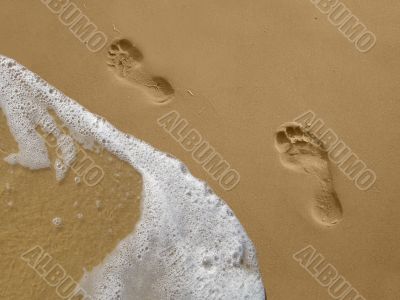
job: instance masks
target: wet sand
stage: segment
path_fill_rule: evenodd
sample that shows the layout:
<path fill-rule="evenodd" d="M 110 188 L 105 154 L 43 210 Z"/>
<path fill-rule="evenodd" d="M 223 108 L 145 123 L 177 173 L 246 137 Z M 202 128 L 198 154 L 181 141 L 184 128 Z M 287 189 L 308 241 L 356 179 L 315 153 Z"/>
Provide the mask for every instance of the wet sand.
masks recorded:
<path fill-rule="evenodd" d="M 92 187 L 86 184 L 83 177 L 71 170 L 62 182 L 56 182 L 54 170 L 29 171 L 19 166 L 11 166 L 3 162 L 0 166 L 0 187 L 1 207 L 0 216 L 2 224 L 0 232 L 0 268 L 4 271 L 0 283 L 1 299 L 57 299 L 56 289 L 48 284 L 35 270 L 49 271 L 58 263 L 74 281 L 79 281 L 84 269 L 89 270 L 100 263 L 106 254 L 112 251 L 123 237 L 132 232 L 140 214 L 141 176 L 130 167 L 105 151 L 96 154 L 84 150 L 104 171 L 104 176 L 98 184 Z M 15 152 L 17 148 L 6 126 L 5 118 L 1 116 L 0 133 L 2 138 L 1 159 L 5 157 L 5 153 Z M 49 254 L 52 258 L 49 262 L 43 261 L 42 265 L 31 269 L 28 264 L 44 259 L 43 253 Z M 29 254 L 37 245 L 44 251 L 39 258 L 32 259 Z M 49 154 L 54 161 L 56 154 L 52 148 Z M 61 221 L 60 226 L 53 220 L 58 217 Z M 31 258 L 24 262 L 23 257 Z"/>
<path fill-rule="evenodd" d="M 92 111 L 104 117 L 119 128 L 182 160 L 194 175 L 207 181 L 231 207 L 255 244 L 262 274 L 270 299 L 331 299 L 328 294 L 291 256 L 310 243 L 367 299 L 397 299 L 400 293 L 395 287 L 399 279 L 399 221 L 397 153 L 399 129 L 399 60 L 397 54 L 399 29 L 393 26 L 398 15 L 393 1 L 357 3 L 353 0 L 345 2 L 377 35 L 378 43 L 369 53 L 361 54 L 341 35 L 311 3 L 296 1 L 289 4 L 278 0 L 222 4 L 206 1 L 199 3 L 183 1 L 114 1 L 100 4 L 89 0 L 75 2 L 109 38 L 110 44 L 114 39 L 127 38 L 143 52 L 146 72 L 166 78 L 175 89 L 175 98 L 161 105 L 136 85 L 122 79 L 106 64 L 108 45 L 98 53 L 89 52 L 40 1 L 24 3 L 8 0 L 1 3 L 0 53 L 14 58 Z M 18 256 L 35 245 L 41 245 L 78 281 L 84 269 L 95 266 L 115 247 L 116 243 L 133 230 L 139 215 L 140 180 L 138 175 L 118 161 L 108 162 L 108 154 L 92 155 L 106 171 L 104 183 L 94 188 L 76 184 L 71 173 L 62 185 L 55 182 L 53 170 L 32 172 L 0 162 L 1 174 L 0 269 L 7 270 L 0 278 L 0 296 L 5 299 L 42 299 L 55 296 L 53 288 L 47 286 Z M 333 184 L 343 206 L 343 221 L 331 228 L 320 227 L 308 216 L 305 208 L 313 194 L 314 178 L 288 170 L 281 165 L 272 139 L 278 127 L 310 109 L 317 113 L 377 174 L 377 183 L 369 191 L 361 191 L 332 165 Z M 232 191 L 226 191 L 173 139 L 158 125 L 157 119 L 175 109 L 240 173 L 241 181 Z M 1 148 L 7 153 L 16 148 L 1 118 Z M 66 222 L 60 231 L 50 222 L 57 215 Z M 117 183 L 111 178 L 119 167 L 126 178 Z M 104 210 L 98 211 L 94 203 L 99 196 L 106 201 Z M 123 200 L 124 192 L 134 190 L 131 200 Z M 80 211 L 83 215 L 82 221 L 75 217 Z M 9 182 L 11 191 L 3 191 Z M 123 209 L 116 208 L 122 201 Z"/>

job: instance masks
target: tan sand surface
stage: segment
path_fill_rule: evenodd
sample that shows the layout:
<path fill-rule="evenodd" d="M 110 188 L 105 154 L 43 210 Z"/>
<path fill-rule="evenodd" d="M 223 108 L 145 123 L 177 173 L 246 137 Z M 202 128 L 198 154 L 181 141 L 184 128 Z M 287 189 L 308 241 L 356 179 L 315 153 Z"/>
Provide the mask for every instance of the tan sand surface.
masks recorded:
<path fill-rule="evenodd" d="M 288 1 L 276 0 L 254 1 L 115 0 L 111 1 L 77 0 L 75 4 L 112 40 L 124 38 L 130 40 L 143 54 L 146 72 L 166 78 L 175 90 L 174 99 L 162 104 L 128 80 L 122 80 L 106 63 L 109 44 L 99 53 L 91 53 L 40 0 L 24 1 L 2 0 L 0 4 L 0 53 L 14 58 L 93 112 L 103 116 L 117 127 L 181 159 L 194 175 L 207 181 L 231 207 L 255 244 L 268 298 L 273 300 L 332 299 L 325 288 L 321 286 L 291 256 L 310 244 L 367 299 L 400 299 L 400 257 L 398 253 L 400 220 L 398 154 L 399 141 L 400 91 L 399 25 L 400 4 L 393 0 L 373 1 L 346 0 L 345 4 L 377 35 L 377 45 L 367 53 L 359 53 L 310 1 Z M 84 269 L 97 265 L 134 227 L 139 215 L 140 176 L 105 153 L 91 155 L 104 168 L 106 176 L 101 184 L 93 188 L 75 182 L 72 172 L 61 185 L 55 181 L 53 169 L 34 172 L 0 162 L 0 270 L 0 299 L 58 299 L 53 290 L 19 258 L 21 253 L 36 245 L 43 247 L 78 281 Z M 317 225 L 305 210 L 312 199 L 315 180 L 310 176 L 290 171 L 282 166 L 275 148 L 273 136 L 281 124 L 291 120 L 311 109 L 326 122 L 377 175 L 376 184 L 367 191 L 361 191 L 335 166 L 331 166 L 333 185 L 343 207 L 343 219 L 338 225 L 328 228 Z M 231 191 L 226 191 L 169 135 L 157 123 L 157 119 L 175 109 L 241 174 L 240 184 Z M 2 158 L 15 149 L 3 116 L 0 121 L 0 154 Z M 64 227 L 56 228 L 50 221 L 57 216 L 63 217 Z M 100 197 L 104 202 L 104 210 L 98 210 L 94 204 Z M 114 179 L 116 172 L 123 174 L 118 184 Z M 80 211 L 83 215 L 82 220 L 76 217 Z M 134 191 L 126 198 L 126 191 Z"/>

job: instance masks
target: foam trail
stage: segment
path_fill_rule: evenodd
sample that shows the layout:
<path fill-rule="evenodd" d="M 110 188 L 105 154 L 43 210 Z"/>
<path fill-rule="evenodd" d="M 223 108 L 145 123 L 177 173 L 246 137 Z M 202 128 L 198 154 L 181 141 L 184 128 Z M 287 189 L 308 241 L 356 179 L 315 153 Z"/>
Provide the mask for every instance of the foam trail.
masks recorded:
<path fill-rule="evenodd" d="M 78 135 L 90 143 L 94 140 L 139 171 L 143 179 L 143 194 L 141 218 L 134 232 L 127 236 L 105 259 L 102 264 L 87 272 L 81 282 L 81 286 L 91 295 L 91 299 L 105 300 L 118 299 L 265 299 L 263 286 L 259 271 L 254 247 L 243 228 L 229 207 L 203 182 L 193 177 L 181 162 L 167 154 L 160 152 L 144 142 L 119 131 L 104 119 L 90 112 L 33 73 L 9 58 L 0 55 L 0 107 L 5 114 L 11 131 L 19 146 L 19 152 L 5 158 L 10 163 L 17 163 L 32 169 L 49 168 L 50 162 L 44 140 L 36 131 L 39 126 L 45 131 L 53 133 L 62 148 L 62 162 L 66 168 L 74 160 L 76 151 L 72 138 Z M 74 134 L 71 138 L 54 129 L 57 125 L 49 113 L 51 109 L 58 117 Z M 61 179 L 66 173 L 58 172 L 57 178 Z"/>

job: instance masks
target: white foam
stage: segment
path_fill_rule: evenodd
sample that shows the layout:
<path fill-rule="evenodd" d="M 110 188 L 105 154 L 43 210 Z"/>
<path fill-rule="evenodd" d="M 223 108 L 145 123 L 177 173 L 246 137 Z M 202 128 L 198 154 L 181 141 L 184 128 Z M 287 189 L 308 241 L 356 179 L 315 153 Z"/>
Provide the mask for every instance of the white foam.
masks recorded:
<path fill-rule="evenodd" d="M 230 208 L 203 182 L 193 177 L 181 162 L 167 154 L 160 152 L 144 142 L 117 130 L 105 120 L 91 113 L 39 77 L 10 58 L 0 56 L 0 106 L 7 118 L 8 125 L 19 146 L 19 152 L 8 157 L 6 161 L 34 169 L 50 167 L 50 163 L 45 142 L 35 129 L 39 127 L 46 132 L 53 132 L 62 148 L 62 161 L 55 162 L 68 167 L 75 158 L 76 151 L 71 138 L 55 130 L 56 123 L 48 111 L 53 110 L 60 120 L 69 128 L 73 138 L 87 145 L 91 145 L 95 141 L 120 158 L 130 164 L 141 173 L 143 180 L 143 194 L 141 218 L 134 232 L 121 241 L 114 251 L 107 256 L 103 263 L 84 275 L 80 285 L 95 299 L 232 299 L 264 299 L 264 290 L 258 267 L 254 246 Z M 55 173 L 60 180 L 66 173 L 65 167 L 63 172 Z"/>

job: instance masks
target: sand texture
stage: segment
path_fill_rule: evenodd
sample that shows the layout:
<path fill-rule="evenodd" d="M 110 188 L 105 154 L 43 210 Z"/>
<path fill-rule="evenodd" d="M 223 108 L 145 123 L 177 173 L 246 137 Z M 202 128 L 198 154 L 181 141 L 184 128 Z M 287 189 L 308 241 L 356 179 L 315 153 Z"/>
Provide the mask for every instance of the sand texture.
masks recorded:
<path fill-rule="evenodd" d="M 319 273 L 328 265 L 337 278 L 346 281 L 354 299 L 400 299 L 400 257 L 398 253 L 400 220 L 398 155 L 400 108 L 399 14 L 400 6 L 396 0 L 366 1 L 347 0 L 343 3 L 377 36 L 376 46 L 364 53 L 360 52 L 311 1 L 250 1 L 118 0 L 110 1 L 76 0 L 75 4 L 108 39 L 99 51 L 89 51 L 92 44 L 80 41 L 45 2 L 2 0 L 0 4 L 0 54 L 13 58 L 92 112 L 102 116 L 121 131 L 128 133 L 181 160 L 195 177 L 205 181 L 231 208 L 254 244 L 263 281 L 269 300 L 315 300 L 344 299 L 352 299 L 329 285 Z M 91 188 L 70 171 L 62 182 L 57 182 L 53 168 L 35 171 L 5 162 L 4 158 L 18 150 L 2 112 L 0 118 L 0 287 L 0 299 L 11 300 L 62 299 L 20 256 L 37 245 L 79 283 L 85 271 L 101 264 L 117 245 L 133 231 L 140 217 L 142 182 L 140 174 L 105 150 L 85 151 L 104 171 L 104 180 Z M 366 190 L 332 158 L 328 140 L 295 119 L 309 111 L 324 122 L 325 131 L 329 129 L 376 175 L 376 182 Z M 206 141 L 211 149 L 239 175 L 237 184 L 230 186 L 219 173 L 197 159 L 191 144 L 185 137 L 191 132 L 192 141 Z M 171 112 L 180 118 L 165 121 Z M 50 149 L 50 158 L 54 162 L 57 153 Z"/>

